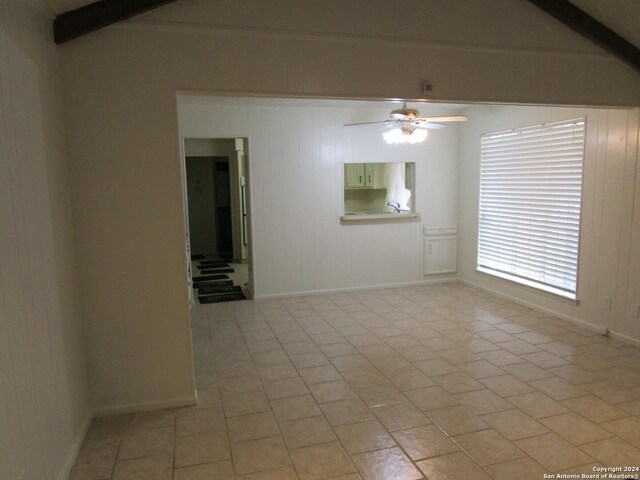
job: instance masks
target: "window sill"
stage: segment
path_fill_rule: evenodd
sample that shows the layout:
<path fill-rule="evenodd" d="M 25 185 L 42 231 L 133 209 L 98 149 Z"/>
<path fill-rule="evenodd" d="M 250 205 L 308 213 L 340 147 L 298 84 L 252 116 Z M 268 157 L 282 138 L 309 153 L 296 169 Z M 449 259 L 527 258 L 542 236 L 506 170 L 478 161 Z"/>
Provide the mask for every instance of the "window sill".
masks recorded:
<path fill-rule="evenodd" d="M 389 213 L 371 214 L 349 214 L 340 216 L 341 222 L 356 222 L 376 220 L 376 221 L 381 220 L 389 221 L 409 219 L 419 219 L 421 215 L 420 213 L 393 213 Z"/>
<path fill-rule="evenodd" d="M 476 267 L 476 272 L 489 276 L 496 279 L 503 280 L 513 283 L 519 286 L 523 286 L 539 294 L 547 295 L 559 300 L 564 300 L 576 305 L 578 305 L 579 301 L 576 294 L 569 293 L 553 287 L 548 286 L 544 286 L 532 281 L 504 273 L 480 267 Z"/>

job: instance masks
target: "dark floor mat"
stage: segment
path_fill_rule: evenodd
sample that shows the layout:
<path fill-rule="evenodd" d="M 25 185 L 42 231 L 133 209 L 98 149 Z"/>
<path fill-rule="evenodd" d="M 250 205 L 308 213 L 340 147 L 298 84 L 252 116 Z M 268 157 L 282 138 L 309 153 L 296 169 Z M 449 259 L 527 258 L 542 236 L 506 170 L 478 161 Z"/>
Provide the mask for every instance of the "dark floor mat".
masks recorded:
<path fill-rule="evenodd" d="M 212 285 L 201 288 L 199 288 L 198 292 L 198 296 L 226 293 L 241 292 L 241 286 L 235 286 L 232 284 L 230 285 Z"/>
<path fill-rule="evenodd" d="M 213 275 L 206 275 L 196 276 L 191 279 L 195 282 L 198 281 L 219 280 L 225 279 L 229 279 L 229 277 L 221 272 L 216 272 L 221 274 Z M 203 274 L 208 272 L 199 272 Z"/>
<path fill-rule="evenodd" d="M 234 281 L 230 280 L 215 280 L 213 281 L 204 281 L 194 282 L 193 284 L 193 288 L 199 289 L 208 287 L 221 286 L 232 286 Z"/>
<path fill-rule="evenodd" d="M 218 269 L 214 269 L 202 270 L 201 269 L 200 274 L 215 274 L 226 273 L 230 273 L 234 272 L 234 268 L 220 268 Z"/>
<path fill-rule="evenodd" d="M 215 295 L 202 296 L 198 296 L 198 299 L 201 304 L 210 303 L 215 303 L 228 301 L 241 300 L 246 298 L 242 292 L 235 292 L 233 293 L 227 293 Z"/>
<path fill-rule="evenodd" d="M 195 255 L 191 255 L 191 260 L 202 260 L 206 258 L 206 256 L 202 254 L 193 254 Z"/>
<path fill-rule="evenodd" d="M 219 268 L 229 267 L 229 264 L 225 262 L 215 262 L 201 261 L 197 267 L 199 269 Z"/>

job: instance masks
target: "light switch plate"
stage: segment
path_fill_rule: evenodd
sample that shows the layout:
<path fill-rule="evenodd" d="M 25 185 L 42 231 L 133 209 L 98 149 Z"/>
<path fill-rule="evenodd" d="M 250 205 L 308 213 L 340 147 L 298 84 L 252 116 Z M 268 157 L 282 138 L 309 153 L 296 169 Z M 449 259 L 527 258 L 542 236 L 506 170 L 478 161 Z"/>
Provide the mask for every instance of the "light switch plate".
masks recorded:
<path fill-rule="evenodd" d="M 636 318 L 640 318 L 640 305 L 638 304 L 631 304 L 630 306 L 630 310 L 629 312 L 631 317 Z"/>

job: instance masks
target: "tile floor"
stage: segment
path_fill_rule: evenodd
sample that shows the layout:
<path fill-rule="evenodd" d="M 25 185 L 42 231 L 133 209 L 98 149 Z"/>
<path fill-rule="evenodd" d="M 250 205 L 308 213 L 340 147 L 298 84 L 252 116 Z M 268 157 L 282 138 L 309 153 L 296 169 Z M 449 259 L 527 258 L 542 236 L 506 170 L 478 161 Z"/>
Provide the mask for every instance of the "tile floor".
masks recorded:
<path fill-rule="evenodd" d="M 193 326 L 199 406 L 96 419 L 91 426 L 70 478 L 86 480 L 341 479 L 519 480 L 542 479 L 544 473 L 591 473 L 594 466 L 640 466 L 640 350 L 460 284 L 443 285 L 194 306 Z"/>

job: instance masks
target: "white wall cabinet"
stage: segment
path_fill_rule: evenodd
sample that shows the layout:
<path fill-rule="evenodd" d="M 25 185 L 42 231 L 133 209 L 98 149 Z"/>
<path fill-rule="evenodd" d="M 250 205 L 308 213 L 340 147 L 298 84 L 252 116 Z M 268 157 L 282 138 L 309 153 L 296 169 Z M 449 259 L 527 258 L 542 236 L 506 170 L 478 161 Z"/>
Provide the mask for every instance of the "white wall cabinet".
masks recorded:
<path fill-rule="evenodd" d="M 370 163 L 365 164 L 361 163 L 347 163 L 344 165 L 345 169 L 345 188 L 374 188 L 375 177 L 374 168 L 374 164 Z"/>
<path fill-rule="evenodd" d="M 427 275 L 449 273 L 455 273 L 457 270 L 457 225 L 442 225 L 438 226 L 423 226 L 423 274 Z"/>

